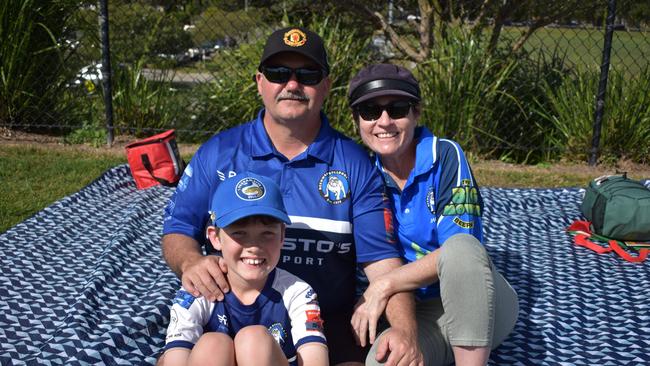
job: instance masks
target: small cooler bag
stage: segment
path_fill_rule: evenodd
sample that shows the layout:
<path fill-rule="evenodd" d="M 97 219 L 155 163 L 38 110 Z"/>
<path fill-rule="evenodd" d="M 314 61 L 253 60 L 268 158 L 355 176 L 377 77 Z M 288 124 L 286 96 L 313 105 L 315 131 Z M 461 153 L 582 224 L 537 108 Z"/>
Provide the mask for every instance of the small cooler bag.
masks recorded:
<path fill-rule="evenodd" d="M 650 241 L 650 190 L 638 181 L 627 178 L 626 173 L 621 176 L 614 175 L 601 177 L 589 182 L 581 207 L 581 211 L 587 220 L 591 222 L 593 233 L 615 240 Z"/>
<path fill-rule="evenodd" d="M 622 176 L 614 175 L 600 177 L 590 182 L 586 189 L 581 208 L 582 215 L 589 221 L 575 220 L 566 230 L 573 235 L 575 244 L 592 250 L 600 254 L 615 252 L 622 258 L 630 262 L 637 263 L 644 262 L 650 253 L 650 190 L 642 183 L 629 179 L 624 173 Z M 637 251 L 638 255 L 634 255 L 628 250 Z"/>
<path fill-rule="evenodd" d="M 184 162 L 180 156 L 176 142 L 174 129 L 129 144 L 125 147 L 129 166 L 138 189 L 143 189 L 160 184 L 166 186 L 176 186 L 183 172 L 185 166 Z"/>

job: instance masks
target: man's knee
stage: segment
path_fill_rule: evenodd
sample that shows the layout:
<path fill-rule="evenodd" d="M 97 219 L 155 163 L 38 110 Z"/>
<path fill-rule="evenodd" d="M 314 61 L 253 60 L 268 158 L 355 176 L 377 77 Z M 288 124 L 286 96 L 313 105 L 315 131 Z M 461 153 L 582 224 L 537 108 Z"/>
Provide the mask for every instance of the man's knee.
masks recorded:
<path fill-rule="evenodd" d="M 381 338 L 390 328 L 383 330 L 383 332 L 377 336 L 375 341 L 370 348 L 366 357 L 365 366 L 375 366 L 384 365 L 387 358 L 388 354 L 383 359 L 377 360 L 377 355 L 378 347 Z"/>
<path fill-rule="evenodd" d="M 484 263 L 489 263 L 489 257 L 484 247 L 474 236 L 467 234 L 456 234 L 446 240 L 440 250 L 438 261 L 438 265 L 447 265 L 451 268 L 460 268 L 473 262 Z"/>

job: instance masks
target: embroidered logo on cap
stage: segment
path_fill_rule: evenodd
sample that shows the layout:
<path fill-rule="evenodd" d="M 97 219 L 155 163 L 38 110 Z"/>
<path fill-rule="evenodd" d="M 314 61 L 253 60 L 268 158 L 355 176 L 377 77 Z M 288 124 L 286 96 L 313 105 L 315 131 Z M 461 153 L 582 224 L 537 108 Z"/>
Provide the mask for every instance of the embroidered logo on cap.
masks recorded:
<path fill-rule="evenodd" d="M 285 33 L 283 39 L 285 44 L 292 47 L 298 47 L 302 46 L 307 42 L 307 38 L 305 33 L 298 29 L 292 29 Z"/>
<path fill-rule="evenodd" d="M 258 180 L 254 178 L 248 177 L 239 181 L 236 186 L 235 189 L 237 196 L 243 200 L 250 201 L 258 200 L 264 197 L 266 190 L 263 184 Z"/>

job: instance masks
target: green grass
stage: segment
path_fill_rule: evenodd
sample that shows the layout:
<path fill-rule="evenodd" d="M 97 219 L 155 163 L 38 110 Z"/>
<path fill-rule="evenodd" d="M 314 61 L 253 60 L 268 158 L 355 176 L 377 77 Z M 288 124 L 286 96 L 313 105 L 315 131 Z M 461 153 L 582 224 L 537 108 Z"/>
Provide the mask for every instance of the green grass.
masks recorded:
<path fill-rule="evenodd" d="M 595 29 L 543 28 L 536 31 L 524 45 L 524 49 L 532 53 L 539 52 L 550 55 L 555 51 L 561 55 L 565 55 L 567 63 L 580 69 L 600 70 L 604 40 L 604 31 Z M 650 36 L 649 32 L 623 31 L 615 31 L 612 39 L 611 66 L 630 75 L 635 76 L 649 65 L 650 55 Z M 518 37 L 522 29 L 515 27 L 505 27 L 504 32 L 504 38 L 511 38 Z"/>
<path fill-rule="evenodd" d="M 126 158 L 113 155 L 83 151 L 45 149 L 40 147 L 29 147 L 0 145 L 0 232 L 3 232 L 34 214 L 59 199 L 79 190 L 93 181 L 109 168 L 126 162 Z"/>

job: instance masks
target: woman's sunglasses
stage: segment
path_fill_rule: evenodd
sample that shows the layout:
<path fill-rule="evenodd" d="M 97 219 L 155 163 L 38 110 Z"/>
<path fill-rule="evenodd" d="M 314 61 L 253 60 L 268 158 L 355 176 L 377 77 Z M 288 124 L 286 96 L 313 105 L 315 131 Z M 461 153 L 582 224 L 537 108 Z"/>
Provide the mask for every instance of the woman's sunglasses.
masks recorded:
<path fill-rule="evenodd" d="M 260 70 L 269 81 L 273 83 L 284 83 L 288 82 L 294 73 L 296 76 L 296 80 L 301 84 L 310 86 L 318 84 L 324 78 L 324 74 L 322 70 L 306 68 L 298 68 L 294 69 L 283 66 L 261 66 Z"/>
<path fill-rule="evenodd" d="M 375 104 L 367 103 L 360 104 L 355 110 L 363 120 L 370 121 L 374 121 L 380 118 L 384 110 L 386 111 L 391 119 L 398 119 L 406 117 L 410 111 L 411 107 L 413 103 L 409 101 L 405 101 L 396 101 L 383 106 Z"/>

